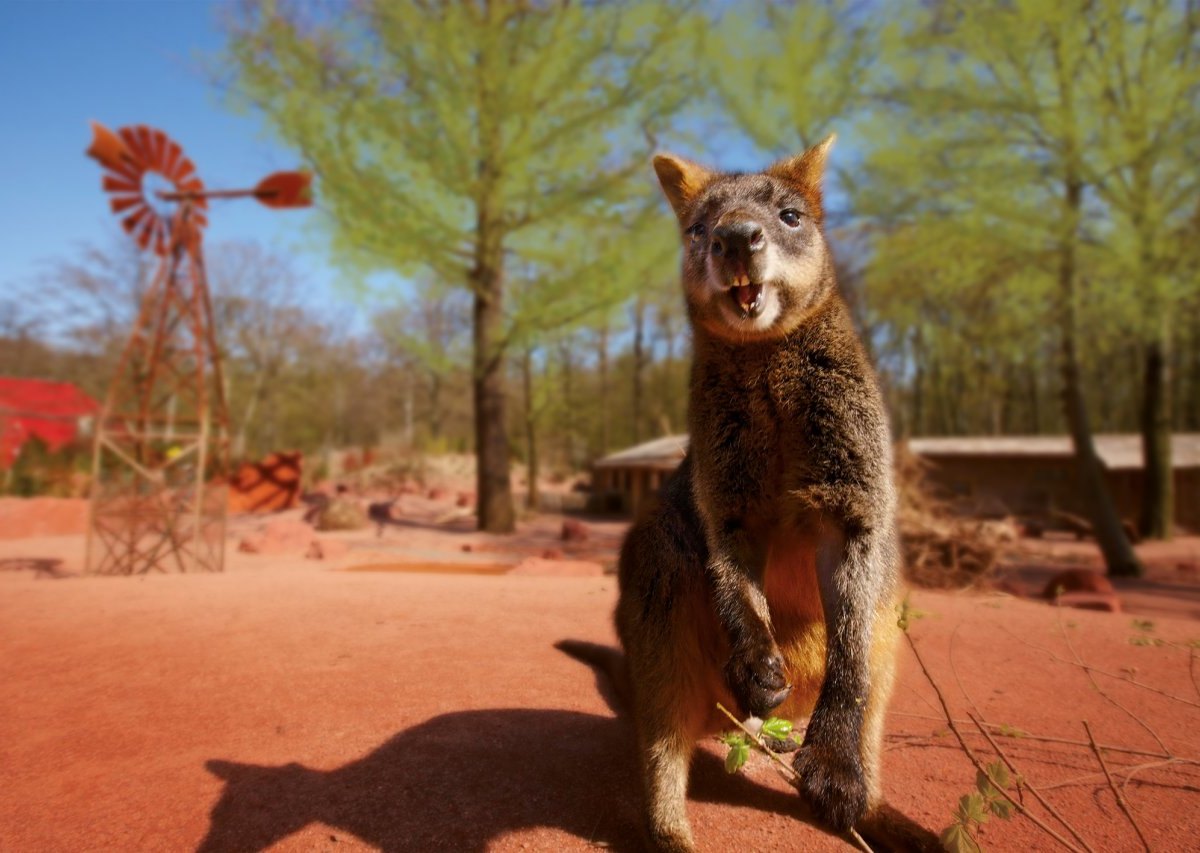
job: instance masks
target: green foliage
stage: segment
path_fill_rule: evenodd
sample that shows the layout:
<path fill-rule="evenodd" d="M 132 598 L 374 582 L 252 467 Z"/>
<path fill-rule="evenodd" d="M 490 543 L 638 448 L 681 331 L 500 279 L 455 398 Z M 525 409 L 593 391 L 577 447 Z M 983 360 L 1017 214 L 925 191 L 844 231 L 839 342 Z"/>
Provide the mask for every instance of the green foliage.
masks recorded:
<path fill-rule="evenodd" d="M 905 598 L 897 605 L 897 623 L 899 628 L 904 631 L 907 631 L 911 621 L 925 618 L 930 614 L 912 606 L 910 602 L 910 597 L 906 594 Z"/>
<path fill-rule="evenodd" d="M 1136 646 L 1149 647 L 1160 647 L 1168 645 L 1167 641 L 1159 637 L 1148 636 L 1155 629 L 1155 624 L 1152 620 L 1135 618 L 1131 622 L 1132 626 L 1141 633 L 1129 638 L 1129 643 Z"/>
<path fill-rule="evenodd" d="M 763 720 L 761 731 L 764 735 L 779 740 L 787 740 L 792 736 L 793 728 L 793 723 L 789 720 L 773 717 Z"/>
<path fill-rule="evenodd" d="M 1147 636 L 1143 634 L 1130 637 L 1128 642 L 1132 645 L 1144 647 L 1160 647 L 1166 645 L 1166 642 L 1160 638 Z"/>
<path fill-rule="evenodd" d="M 724 764 L 726 772 L 731 774 L 737 772 L 745 765 L 750 753 L 752 742 L 746 734 L 738 732 L 734 733 L 730 732 L 724 735 L 721 740 L 729 747 Z"/>
<path fill-rule="evenodd" d="M 727 773 L 736 773 L 746 764 L 752 748 L 765 749 L 759 738 L 754 738 L 742 731 L 733 731 L 722 734 L 718 739 L 728 747 L 724 765 Z M 780 741 L 794 738 L 792 721 L 774 717 L 763 720 L 759 737 L 770 737 Z"/>
<path fill-rule="evenodd" d="M 963 824 L 956 822 L 948 826 L 940 835 L 940 841 L 944 849 L 950 853 L 980 853 L 981 848 Z"/>
<path fill-rule="evenodd" d="M 779 157 L 797 154 L 837 128 L 845 132 L 854 113 L 865 106 L 870 78 L 884 33 L 846 14 L 843 4 L 820 2 L 801 4 L 763 4 L 735 6 L 725 10 L 716 24 L 702 31 L 700 54 L 703 58 L 705 75 L 721 106 L 758 148 Z"/>
<path fill-rule="evenodd" d="M 475 3 L 368 2 L 340 8 L 335 16 L 267 0 L 248 6 L 232 26 L 227 56 L 240 97 L 255 105 L 281 140 L 297 148 L 319 177 L 318 194 L 337 256 L 354 268 L 424 276 L 433 287 L 476 290 L 480 262 L 502 263 L 509 278 L 523 284 L 509 293 L 509 339 L 572 323 L 622 299 L 658 264 L 673 261 L 674 236 L 658 214 L 658 202 L 646 169 L 652 139 L 665 131 L 684 102 L 687 47 L 692 36 L 674 4 L 534 5 L 516 2 Z M 639 240 L 619 239 L 640 232 Z"/>
<path fill-rule="evenodd" d="M 1088 331 L 1081 336 L 1089 401 L 1106 429 L 1136 429 L 1140 374 L 1128 369 L 1130 340 L 1163 334 L 1165 312 L 1196 301 L 1195 242 L 1181 236 L 1194 230 L 1195 162 L 1200 112 L 1186 105 L 1200 82 L 1199 20 L 1183 6 L 1159 0 L 1102 0 L 1084 15 L 1069 7 L 1030 2 L 910 4 L 890 16 L 900 23 L 885 44 L 884 69 L 875 73 L 877 106 L 865 120 L 873 143 L 853 199 L 875 254 L 864 272 L 871 326 L 880 329 L 886 355 L 906 387 L 905 428 L 914 433 L 1039 432 L 1058 427 L 1056 385 L 1045 364 L 1055 358 L 1056 333 L 1068 322 Z M 1075 248 L 1078 274 L 1073 293 L 1064 294 L 1055 279 L 1064 242 Z M 1079 218 L 1067 211 L 1065 186 L 1081 185 L 1084 207 Z"/>
<path fill-rule="evenodd" d="M 974 833 L 993 816 L 1006 821 L 1012 817 L 1014 809 L 1011 800 L 1002 792 L 1015 784 L 1020 785 L 1020 779 L 1011 776 L 1007 767 L 1002 761 L 998 760 L 986 766 L 986 773 L 981 770 L 977 771 L 975 791 L 962 796 L 953 814 L 953 821 L 939 836 L 944 849 L 953 853 L 960 851 L 972 851 L 979 853 L 983 850 Z"/>

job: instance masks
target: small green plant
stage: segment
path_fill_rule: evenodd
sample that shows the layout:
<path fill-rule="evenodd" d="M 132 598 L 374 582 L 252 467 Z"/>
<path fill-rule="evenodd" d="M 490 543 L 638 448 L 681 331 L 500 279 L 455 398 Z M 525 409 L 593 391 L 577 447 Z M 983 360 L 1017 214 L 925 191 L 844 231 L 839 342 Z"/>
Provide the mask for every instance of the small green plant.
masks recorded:
<path fill-rule="evenodd" d="M 1140 619 L 1132 619 L 1132 625 L 1135 629 L 1144 633 L 1148 633 L 1154 630 L 1155 624 L 1152 620 Z"/>
<path fill-rule="evenodd" d="M 736 773 L 743 767 L 748 759 L 751 749 L 761 745 L 749 735 L 740 731 L 730 731 L 720 736 L 720 740 L 729 748 L 725 760 L 725 768 L 728 773 Z M 794 735 L 791 721 L 775 717 L 763 720 L 760 732 L 762 736 L 773 738 L 778 741 L 797 740 Z"/>
<path fill-rule="evenodd" d="M 1006 724 L 1001 724 L 999 727 L 999 734 L 1002 736 L 1012 738 L 1019 738 L 1024 737 L 1028 734 L 1019 728 Z"/>
<path fill-rule="evenodd" d="M 1166 642 L 1160 638 L 1143 635 L 1136 635 L 1129 638 L 1129 643 L 1136 646 L 1153 647 L 1160 647 L 1166 645 Z"/>
<path fill-rule="evenodd" d="M 720 736 L 720 740 L 729 748 L 724 763 L 726 772 L 731 774 L 736 773 L 744 766 L 749 756 L 752 747 L 752 743 L 749 736 L 741 732 L 731 731 Z"/>
<path fill-rule="evenodd" d="M 902 601 L 897 606 L 897 625 L 903 631 L 907 632 L 910 622 L 915 620 L 924 619 L 930 614 L 912 606 L 908 595 L 906 595 Z"/>
<path fill-rule="evenodd" d="M 1003 762 L 998 760 L 987 766 L 987 773 L 978 770 L 976 780 L 976 791 L 962 796 L 953 814 L 953 822 L 941 833 L 940 840 L 943 848 L 950 853 L 982 853 L 982 848 L 975 836 L 981 826 L 992 817 L 1009 820 L 1013 813 L 1013 806 L 1001 789 L 1007 789 L 1014 781 L 1019 785 L 1019 777 L 1014 780 Z"/>

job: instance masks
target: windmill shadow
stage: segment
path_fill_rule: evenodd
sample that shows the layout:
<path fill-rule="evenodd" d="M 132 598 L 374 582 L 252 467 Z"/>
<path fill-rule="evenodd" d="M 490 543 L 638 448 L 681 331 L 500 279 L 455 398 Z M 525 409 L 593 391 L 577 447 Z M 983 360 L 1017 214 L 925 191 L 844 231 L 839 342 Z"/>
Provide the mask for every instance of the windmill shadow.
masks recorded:
<path fill-rule="evenodd" d="M 640 785 L 634 759 L 632 731 L 624 720 L 569 711 L 508 709 L 448 713 L 397 734 L 366 755 L 331 771 L 314 770 L 296 763 L 266 767 L 211 759 L 205 766 L 226 784 L 212 812 L 210 828 L 198 853 L 256 853 L 315 822 L 339 829 L 385 851 L 485 851 L 498 837 L 530 827 L 551 827 L 620 852 L 640 850 Z M 803 818 L 806 812 L 798 797 L 728 775 L 714 756 L 698 751 L 691 776 L 691 799 L 737 804 Z"/>

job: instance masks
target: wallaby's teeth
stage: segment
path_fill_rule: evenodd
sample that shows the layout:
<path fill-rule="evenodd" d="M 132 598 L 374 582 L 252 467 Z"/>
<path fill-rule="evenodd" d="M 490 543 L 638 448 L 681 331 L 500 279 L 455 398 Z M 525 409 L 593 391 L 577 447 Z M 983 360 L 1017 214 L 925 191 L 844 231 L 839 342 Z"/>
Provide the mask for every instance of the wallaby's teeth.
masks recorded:
<path fill-rule="evenodd" d="M 732 289 L 731 293 L 737 305 L 741 308 L 743 312 L 748 314 L 759 306 L 763 289 L 761 284 L 748 284 L 736 286 Z"/>

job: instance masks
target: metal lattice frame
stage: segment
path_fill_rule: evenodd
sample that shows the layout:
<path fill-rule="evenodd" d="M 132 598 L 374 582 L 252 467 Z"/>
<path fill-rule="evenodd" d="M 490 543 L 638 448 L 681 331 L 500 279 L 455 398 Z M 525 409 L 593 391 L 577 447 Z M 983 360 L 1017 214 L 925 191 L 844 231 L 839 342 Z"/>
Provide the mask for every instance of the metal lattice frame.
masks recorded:
<path fill-rule="evenodd" d="M 218 351 L 214 341 L 212 315 L 198 230 L 191 224 L 192 204 L 184 201 L 173 219 L 163 255 L 124 351 L 96 431 L 87 562 L 88 571 L 103 574 L 140 574 L 152 571 L 219 571 L 223 569 L 228 447 L 228 423 Z"/>
<path fill-rule="evenodd" d="M 219 571 L 223 569 L 229 459 L 228 418 L 201 241 L 208 198 L 254 197 L 271 208 L 308 206 L 310 177 L 303 173 L 276 173 L 249 190 L 207 192 L 179 145 L 157 130 L 140 125 L 112 132 L 97 124 L 89 153 L 106 169 L 102 187 L 111 195 L 110 207 L 139 246 L 161 257 L 124 351 L 96 427 L 86 565 L 91 573 L 128 575 L 159 571 Z M 151 193 L 144 179 L 151 173 L 174 187 Z"/>

